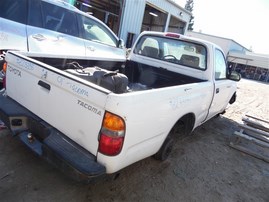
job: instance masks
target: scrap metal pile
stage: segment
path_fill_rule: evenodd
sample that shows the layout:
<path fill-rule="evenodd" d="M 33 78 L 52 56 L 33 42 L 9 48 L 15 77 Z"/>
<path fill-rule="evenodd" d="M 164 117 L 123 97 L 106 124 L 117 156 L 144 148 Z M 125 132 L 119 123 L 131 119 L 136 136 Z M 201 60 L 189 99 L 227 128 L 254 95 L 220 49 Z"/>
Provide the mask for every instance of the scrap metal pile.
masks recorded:
<path fill-rule="evenodd" d="M 231 139 L 230 144 L 231 147 L 240 151 L 248 154 L 254 157 L 262 160 L 269 163 L 269 121 L 249 115 L 246 115 L 242 118 L 243 124 L 239 124 L 240 130 L 241 131 L 235 131 Z"/>

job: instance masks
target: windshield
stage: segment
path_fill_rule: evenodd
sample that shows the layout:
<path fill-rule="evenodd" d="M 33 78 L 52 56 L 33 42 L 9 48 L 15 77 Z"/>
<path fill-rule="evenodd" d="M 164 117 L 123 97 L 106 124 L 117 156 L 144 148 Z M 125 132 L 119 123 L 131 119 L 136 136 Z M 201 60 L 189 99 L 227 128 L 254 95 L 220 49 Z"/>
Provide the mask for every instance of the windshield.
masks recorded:
<path fill-rule="evenodd" d="M 148 57 L 157 59 L 177 64 L 199 69 L 204 70 L 206 69 L 206 56 L 207 54 L 206 49 L 203 45 L 192 42 L 169 38 L 163 37 L 152 36 L 144 35 L 139 41 L 134 49 L 134 53 Z"/>

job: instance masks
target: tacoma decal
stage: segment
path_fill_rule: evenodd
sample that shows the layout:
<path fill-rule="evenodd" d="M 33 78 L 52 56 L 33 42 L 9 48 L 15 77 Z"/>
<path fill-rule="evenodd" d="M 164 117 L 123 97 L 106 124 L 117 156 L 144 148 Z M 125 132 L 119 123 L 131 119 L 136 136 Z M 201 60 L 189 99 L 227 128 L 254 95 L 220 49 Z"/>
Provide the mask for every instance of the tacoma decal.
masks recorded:
<path fill-rule="evenodd" d="M 77 104 L 78 104 L 88 110 L 96 114 L 101 116 L 101 111 L 94 107 L 89 104 L 86 103 L 82 101 L 78 100 Z"/>

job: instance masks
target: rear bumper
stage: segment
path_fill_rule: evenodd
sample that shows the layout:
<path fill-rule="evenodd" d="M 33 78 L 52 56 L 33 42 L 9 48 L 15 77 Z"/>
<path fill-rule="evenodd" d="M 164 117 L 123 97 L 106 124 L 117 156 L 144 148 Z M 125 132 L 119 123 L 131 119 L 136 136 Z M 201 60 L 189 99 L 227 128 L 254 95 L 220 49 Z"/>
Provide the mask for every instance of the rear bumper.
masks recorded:
<path fill-rule="evenodd" d="M 22 142 L 36 154 L 54 165 L 75 180 L 88 182 L 97 177 L 102 176 L 106 173 L 105 167 L 97 162 L 95 156 L 87 151 L 79 145 L 35 115 L 10 98 L 0 95 L 0 118 L 12 132 L 13 136 L 17 136 Z"/>

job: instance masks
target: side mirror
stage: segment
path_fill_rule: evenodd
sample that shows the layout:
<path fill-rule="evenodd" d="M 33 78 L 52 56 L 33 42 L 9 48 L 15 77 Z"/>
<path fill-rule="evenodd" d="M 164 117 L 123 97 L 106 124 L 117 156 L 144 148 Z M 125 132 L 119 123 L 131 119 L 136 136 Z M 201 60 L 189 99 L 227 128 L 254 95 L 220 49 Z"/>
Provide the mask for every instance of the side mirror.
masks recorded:
<path fill-rule="evenodd" d="M 121 39 L 119 39 L 118 42 L 117 47 L 122 48 L 126 47 L 125 46 L 124 41 Z"/>
<path fill-rule="evenodd" d="M 126 51 L 126 56 L 128 59 L 128 55 L 129 56 L 131 52 L 131 48 L 128 48 Z"/>
<path fill-rule="evenodd" d="M 94 26 L 92 25 L 87 25 L 86 28 L 88 30 L 89 30 Z"/>
<path fill-rule="evenodd" d="M 227 78 L 234 81 L 240 81 L 241 79 L 241 74 L 237 73 L 239 72 L 233 71 L 228 75 L 228 77 Z"/>

